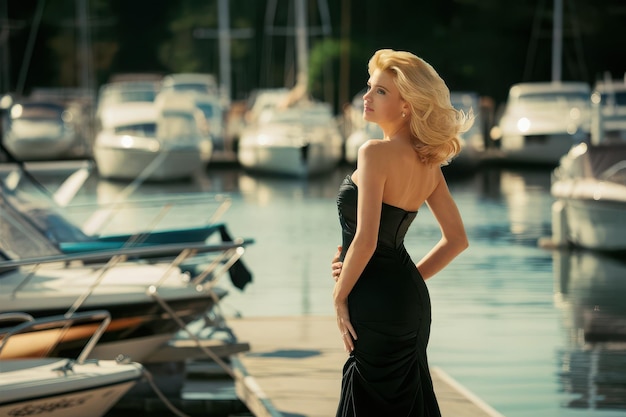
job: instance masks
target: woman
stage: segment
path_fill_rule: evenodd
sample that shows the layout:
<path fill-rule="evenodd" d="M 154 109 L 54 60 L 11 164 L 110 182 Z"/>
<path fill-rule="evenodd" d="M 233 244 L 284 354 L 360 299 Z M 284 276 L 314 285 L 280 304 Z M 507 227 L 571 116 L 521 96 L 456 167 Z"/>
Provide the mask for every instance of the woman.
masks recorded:
<path fill-rule="evenodd" d="M 471 126 L 473 117 L 456 110 L 450 104 L 449 90 L 444 82 L 429 64 L 411 53 L 385 49 L 377 51 L 369 61 L 368 89 L 364 97 L 363 119 L 379 124 L 384 134 L 383 140 L 370 140 L 359 148 L 356 170 L 345 178 L 340 188 L 337 200 L 343 243 L 333 261 L 333 275 L 336 279 L 333 295 L 338 325 L 345 348 L 351 354 L 344 365 L 341 396 L 337 416 L 376 417 L 415 416 L 441 416 L 429 372 L 426 353 L 431 321 L 429 296 L 425 281 L 443 268 L 469 245 L 459 211 L 449 191 L 441 168 L 460 151 L 459 134 Z M 442 236 L 438 243 L 415 265 L 404 247 L 404 236 L 422 204 L 427 204 L 440 226 Z"/>

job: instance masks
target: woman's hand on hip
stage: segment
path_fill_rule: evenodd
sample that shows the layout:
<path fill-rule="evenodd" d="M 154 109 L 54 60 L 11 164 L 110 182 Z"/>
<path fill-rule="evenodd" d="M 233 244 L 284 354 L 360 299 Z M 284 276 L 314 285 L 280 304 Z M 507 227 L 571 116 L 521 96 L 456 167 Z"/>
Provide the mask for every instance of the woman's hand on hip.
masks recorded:
<path fill-rule="evenodd" d="M 337 251 L 332 260 L 331 265 L 331 273 L 334 280 L 337 281 L 340 275 L 343 264 L 339 259 L 342 251 L 342 246 L 340 245 L 337 247 Z"/>

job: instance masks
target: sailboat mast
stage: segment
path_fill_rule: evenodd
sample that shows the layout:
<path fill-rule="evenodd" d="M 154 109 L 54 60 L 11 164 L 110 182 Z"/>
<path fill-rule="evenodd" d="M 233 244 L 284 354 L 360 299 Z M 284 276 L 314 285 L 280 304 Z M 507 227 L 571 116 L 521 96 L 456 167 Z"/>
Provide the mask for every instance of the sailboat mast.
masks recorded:
<path fill-rule="evenodd" d="M 307 30 L 306 7 L 305 2 L 308 0 L 295 0 L 296 26 L 296 43 L 297 65 L 297 72 L 296 85 L 306 89 L 308 82 L 308 35 Z"/>
<path fill-rule="evenodd" d="M 219 50 L 219 69 L 221 89 L 221 93 L 225 94 L 229 101 L 232 93 L 231 70 L 230 41 L 231 41 L 230 24 L 230 16 L 228 0 L 218 0 L 218 28 Z"/>
<path fill-rule="evenodd" d="M 561 81 L 562 67 L 562 49 L 563 27 L 563 0 L 554 0 L 553 19 L 552 49 L 552 81 L 557 82 Z"/>
<path fill-rule="evenodd" d="M 79 62 L 81 70 L 80 75 L 80 80 L 79 84 L 83 91 L 88 94 L 90 99 L 93 99 L 95 94 L 94 89 L 93 70 L 91 44 L 90 13 L 89 4 L 89 0 L 76 0 L 77 13 L 78 17 L 77 17 L 79 28 L 80 37 L 79 48 Z"/>

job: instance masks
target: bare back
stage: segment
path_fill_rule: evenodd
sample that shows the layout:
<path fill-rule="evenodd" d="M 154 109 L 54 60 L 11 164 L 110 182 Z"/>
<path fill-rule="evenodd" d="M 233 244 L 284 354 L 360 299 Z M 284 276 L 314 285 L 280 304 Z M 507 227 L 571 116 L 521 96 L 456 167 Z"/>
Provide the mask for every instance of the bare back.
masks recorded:
<path fill-rule="evenodd" d="M 382 202 L 409 211 L 417 211 L 431 194 L 442 179 L 442 175 L 440 167 L 436 165 L 427 164 L 421 161 L 409 142 L 401 140 L 374 140 L 376 147 L 377 169 L 381 172 L 377 173 L 386 178 L 383 191 Z M 357 169 L 352 175 L 353 180 L 357 185 L 359 181 L 359 174 Z"/>

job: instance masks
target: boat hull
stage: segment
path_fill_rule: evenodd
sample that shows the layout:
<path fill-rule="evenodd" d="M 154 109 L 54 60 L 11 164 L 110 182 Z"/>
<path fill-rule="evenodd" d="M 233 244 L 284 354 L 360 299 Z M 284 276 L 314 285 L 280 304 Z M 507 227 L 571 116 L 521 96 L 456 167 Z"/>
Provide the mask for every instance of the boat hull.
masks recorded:
<path fill-rule="evenodd" d="M 546 165 L 558 165 L 560 158 L 564 155 L 575 145 L 588 139 L 588 134 L 571 135 L 564 133 L 550 133 L 552 134 L 520 135 L 504 135 L 501 140 L 501 149 L 507 161 L 518 163 L 522 163 Z"/>
<path fill-rule="evenodd" d="M 568 238 L 574 245 L 590 249 L 605 251 L 626 251 L 626 202 L 601 201 L 589 199 L 563 199 L 566 217 Z"/>
<path fill-rule="evenodd" d="M 46 137 L 42 136 L 30 137 L 18 137 L 10 132 L 6 136 L 4 140 L 5 145 L 14 157 L 19 160 L 47 160 L 74 157 L 78 156 L 77 147 L 77 142 L 75 136 L 72 132 L 62 133 L 57 136 L 52 136 Z"/>
<path fill-rule="evenodd" d="M 226 291 L 217 287 L 212 292 L 196 288 L 188 283 L 186 273 L 169 271 L 170 276 L 163 282 L 158 284 L 167 272 L 167 265 L 119 265 L 106 273 L 99 284 L 83 302 L 76 311 L 107 310 L 113 319 L 98 342 L 108 356 L 91 356 L 100 359 L 111 359 L 119 354 L 131 356 L 133 360 L 140 361 L 160 347 L 150 338 L 168 339 L 180 330 L 179 321 L 186 324 L 201 317 L 216 304 Z M 22 270 L 6 271 L 0 280 L 0 313 L 20 311 L 39 318 L 65 314 L 78 299 L 84 296 L 100 273 L 98 269 L 76 268 L 63 269 L 42 267 L 28 280 L 27 272 Z M 46 355 L 71 356 L 83 348 L 86 340 L 93 334 L 96 324 L 84 323 L 61 335 L 58 331 L 49 331 L 46 339 L 41 333 L 35 338 L 28 339 L 28 334 L 14 336 L 14 348 L 7 346 L 2 352 L 2 358 L 21 357 L 37 357 L 48 351 L 52 343 L 62 337 L 60 343 Z M 175 318 L 154 297 L 159 297 L 177 317 Z M 159 286 L 156 293 L 150 293 L 150 286 Z M 104 350 L 108 343 L 112 343 L 111 348 Z M 143 338 L 148 343 L 140 343 Z"/>
<path fill-rule="evenodd" d="M 312 143 L 307 145 L 297 146 L 270 146 L 241 144 L 238 151 L 239 162 L 244 168 L 254 171 L 291 176 L 311 176 L 327 172 L 336 166 L 341 158 L 341 147 L 334 148 L 322 143 Z"/>
<path fill-rule="evenodd" d="M 203 167 L 205 163 L 198 148 L 182 149 L 173 149 L 165 151 L 155 152 L 147 150 L 127 148 L 120 148 L 96 146 L 93 151 L 99 174 L 101 178 L 122 179 L 134 179 L 140 176 L 149 165 L 157 158 L 163 158 L 152 170 L 146 179 L 159 181 L 185 179 L 191 177 L 196 172 Z"/>
<path fill-rule="evenodd" d="M 2 378 L 0 385 L 0 417 L 8 417 L 34 415 L 45 415 L 51 417 L 100 417 L 107 413 L 118 401 L 126 393 L 138 382 L 142 375 L 141 366 L 137 364 L 119 364 L 113 361 L 90 362 L 83 364 L 74 364 L 69 372 L 61 372 L 54 370 L 68 363 L 67 359 L 50 358 L 38 360 L 0 360 L 0 374 Z"/>
<path fill-rule="evenodd" d="M 551 195 L 557 200 L 554 209 L 556 228 L 553 224 L 553 234 L 556 241 L 599 251 L 626 251 L 626 169 L 626 144 L 608 144 L 592 145 L 581 144 L 573 148 L 562 158 L 559 166 L 553 171 L 551 189 Z"/>

